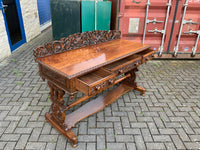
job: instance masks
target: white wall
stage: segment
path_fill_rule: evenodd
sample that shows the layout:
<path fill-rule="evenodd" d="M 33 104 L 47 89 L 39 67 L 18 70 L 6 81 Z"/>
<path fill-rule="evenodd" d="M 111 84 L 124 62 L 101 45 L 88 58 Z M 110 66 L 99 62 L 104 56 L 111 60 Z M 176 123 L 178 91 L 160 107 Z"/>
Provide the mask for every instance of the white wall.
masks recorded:
<path fill-rule="evenodd" d="M 38 12 L 37 4 L 37 0 L 20 0 L 20 4 L 22 16 L 24 27 L 26 38 L 27 43 L 29 41 L 41 33 L 40 28 Z M 0 13 L 0 61 L 11 54 L 11 50 L 9 45 L 8 38 L 6 30 L 3 15 L 1 10 Z"/>
<path fill-rule="evenodd" d="M 3 16 L 2 11 L 0 11 L 0 60 L 1 60 L 6 57 L 10 55 L 11 53 L 10 47 L 9 45 L 8 38 L 5 26 L 5 24 Z"/>
<path fill-rule="evenodd" d="M 40 29 L 40 25 L 39 20 L 37 4 L 37 0 L 20 0 L 21 9 L 22 13 L 22 17 L 24 25 L 26 38 L 27 42 L 34 38 L 36 36 L 41 33 Z"/>

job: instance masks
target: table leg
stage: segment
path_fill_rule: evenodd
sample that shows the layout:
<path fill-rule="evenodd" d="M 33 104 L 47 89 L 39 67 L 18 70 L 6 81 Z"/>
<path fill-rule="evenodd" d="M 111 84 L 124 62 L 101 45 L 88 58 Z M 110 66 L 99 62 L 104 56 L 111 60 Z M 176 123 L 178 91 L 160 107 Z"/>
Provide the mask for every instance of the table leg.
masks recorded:
<path fill-rule="evenodd" d="M 135 81 L 137 76 L 136 73 L 138 70 L 136 67 L 135 69 L 131 70 L 125 74 L 131 74 L 131 76 L 127 78 L 126 78 L 124 82 L 132 86 L 133 86 L 134 90 L 141 92 L 142 95 L 144 95 L 146 91 L 144 88 L 137 86 L 137 82 Z"/>
<path fill-rule="evenodd" d="M 66 131 L 67 127 L 65 124 L 65 109 L 63 97 L 65 93 L 64 91 L 54 84 L 52 82 L 48 81 L 48 83 L 50 90 L 50 98 L 52 102 L 51 109 L 52 113 L 46 113 L 45 117 L 52 125 L 72 143 L 72 147 L 76 147 L 77 145 L 77 136 L 70 130 L 69 129 L 67 130 Z"/>

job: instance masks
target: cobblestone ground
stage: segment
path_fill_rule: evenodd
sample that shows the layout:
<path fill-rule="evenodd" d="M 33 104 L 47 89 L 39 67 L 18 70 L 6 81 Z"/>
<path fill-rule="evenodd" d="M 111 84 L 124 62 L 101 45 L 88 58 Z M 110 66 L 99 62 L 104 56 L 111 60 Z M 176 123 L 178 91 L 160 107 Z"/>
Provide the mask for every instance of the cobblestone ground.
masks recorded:
<path fill-rule="evenodd" d="M 142 97 L 139 92 L 132 91 L 122 96 L 115 102 L 100 112 L 84 120 L 77 124 L 73 131 L 78 134 L 79 146 L 73 150 L 87 150 L 132 150 L 137 149 L 141 150 L 150 149 L 200 149 L 200 61 L 149 61 L 148 63 L 139 67 L 138 78 L 138 84 L 147 90 L 146 94 Z M 72 150 L 70 143 L 47 122 L 45 120 L 44 114 L 50 110 L 49 90 L 46 83 L 42 81 L 38 74 L 38 68 L 33 58 L 32 52 L 32 48 L 45 42 L 52 40 L 51 27 L 38 37 L 23 46 L 6 59 L 0 62 L 0 149 L 10 150 L 15 149 L 44 149 Z"/>

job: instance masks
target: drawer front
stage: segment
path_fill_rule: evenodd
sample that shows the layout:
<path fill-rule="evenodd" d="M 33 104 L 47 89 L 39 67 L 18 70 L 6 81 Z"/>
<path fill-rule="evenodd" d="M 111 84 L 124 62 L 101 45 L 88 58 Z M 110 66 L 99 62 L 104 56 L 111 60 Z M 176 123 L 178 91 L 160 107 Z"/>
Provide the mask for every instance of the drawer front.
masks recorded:
<path fill-rule="evenodd" d="M 80 77 L 76 79 L 76 89 L 80 91 L 86 95 L 91 95 L 97 93 L 106 89 L 110 86 L 114 84 L 115 76 L 115 75 L 108 71 L 102 68 L 99 69 L 99 70 L 92 72 L 86 75 Z"/>
<path fill-rule="evenodd" d="M 141 62 L 142 57 L 138 55 L 133 55 L 131 56 L 130 56 L 126 58 L 120 60 L 105 66 L 104 68 L 105 68 L 110 71 L 114 73 L 117 76 L 121 74 L 125 73 L 130 70 L 135 68 L 142 63 Z"/>
<path fill-rule="evenodd" d="M 89 87 L 89 95 L 96 94 L 94 93 L 102 91 L 106 89 L 107 89 L 107 87 L 111 86 L 114 82 L 115 81 L 115 77 L 112 77 L 104 81 L 99 83 L 99 84 Z"/>
<path fill-rule="evenodd" d="M 153 50 L 147 49 L 149 50 L 146 50 L 142 52 L 138 53 L 138 55 L 142 56 L 142 63 L 145 63 L 150 60 L 154 58 L 155 51 Z"/>
<path fill-rule="evenodd" d="M 135 68 L 141 64 L 141 59 L 137 60 L 136 61 L 125 64 L 117 68 L 114 68 L 112 71 L 115 73 L 113 74 L 119 75 L 127 72 L 128 71 L 129 71 L 134 68 Z"/>

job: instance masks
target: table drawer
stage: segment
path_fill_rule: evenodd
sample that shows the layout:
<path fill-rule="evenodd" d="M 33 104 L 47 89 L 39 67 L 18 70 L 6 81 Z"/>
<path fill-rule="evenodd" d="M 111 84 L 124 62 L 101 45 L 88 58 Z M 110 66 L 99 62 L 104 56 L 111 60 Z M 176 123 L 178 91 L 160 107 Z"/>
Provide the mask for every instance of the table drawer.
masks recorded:
<path fill-rule="evenodd" d="M 104 68 L 105 68 L 110 71 L 114 73 L 115 75 L 119 75 L 124 73 L 132 69 L 137 67 L 137 66 L 141 64 L 141 59 L 142 57 L 138 55 L 134 55 L 130 56 L 126 58 L 120 60 L 111 64 L 105 66 Z"/>
<path fill-rule="evenodd" d="M 144 63 L 154 58 L 155 51 L 153 50 L 148 49 L 139 53 L 137 53 L 137 55 L 142 56 L 142 63 Z"/>
<path fill-rule="evenodd" d="M 82 76 L 77 78 L 76 81 L 76 86 L 77 90 L 81 91 L 82 92 L 86 95 L 91 95 L 97 92 L 99 92 L 105 89 L 109 86 L 113 84 L 114 84 L 115 76 L 115 75 L 108 71 L 102 68 L 101 68 L 97 70 Z"/>

